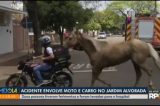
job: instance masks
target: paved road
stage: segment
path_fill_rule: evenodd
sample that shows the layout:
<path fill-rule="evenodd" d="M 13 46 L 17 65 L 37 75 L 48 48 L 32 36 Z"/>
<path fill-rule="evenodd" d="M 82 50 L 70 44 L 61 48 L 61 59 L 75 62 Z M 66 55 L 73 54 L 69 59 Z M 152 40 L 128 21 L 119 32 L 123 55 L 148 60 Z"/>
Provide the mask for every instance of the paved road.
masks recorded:
<path fill-rule="evenodd" d="M 143 100 L 99 100 L 42 100 L 20 100 L 15 102 L 14 100 L 5 100 L 1 101 L 0 100 L 0 104 L 20 104 L 18 105 L 27 104 L 39 104 L 44 105 L 42 104 L 57 105 L 55 104 L 59 105 L 63 104 L 64 105 L 79 105 L 77 104 L 86 105 L 84 104 L 92 105 L 99 104 L 103 105 L 110 104 L 122 104 L 120 105 L 127 104 L 156 104 L 160 103 L 159 101 Z M 118 65 L 114 67 L 107 68 L 103 70 L 103 74 L 100 75 L 100 77 L 106 81 L 111 83 L 113 87 L 122 87 L 127 86 L 125 87 L 133 86 L 133 85 L 135 81 L 135 76 L 134 69 L 130 61 L 129 61 L 119 65 Z M 73 78 L 73 86 L 76 87 L 88 87 L 90 84 L 91 77 L 91 73 L 90 69 L 91 69 L 87 55 L 83 52 L 76 51 L 72 51 L 71 53 L 72 57 L 72 63 L 73 63 L 71 67 L 74 73 Z M 150 58 L 147 62 L 148 65 L 154 70 L 152 78 L 157 88 L 160 89 L 160 81 L 159 83 L 160 77 L 160 73 L 153 63 L 153 62 Z M 8 75 L 7 73 L 13 72 L 17 72 L 16 67 L 14 66 L 9 66 L 10 70 L 8 70 L 6 69 L 5 74 L 2 75 L 1 73 L 0 78 L 1 78 L 0 85 L 1 87 L 4 86 L 5 78 L 9 76 Z M 139 84 L 139 86 L 147 86 L 148 76 L 144 73 Z M 96 82 L 95 85 L 100 87 L 105 85 L 98 82 Z M 4 70 L 0 70 L 2 74 L 2 72 Z M 0 67 L 1 69 L 3 68 L 1 67 Z M 5 67 L 3 67 L 4 68 L 5 70 Z"/>
<path fill-rule="evenodd" d="M 107 81 L 112 83 L 112 86 L 131 86 L 134 84 L 135 80 L 135 74 L 133 66 L 131 62 L 129 61 L 124 63 L 123 63 L 120 65 L 115 66 L 113 67 L 105 68 L 100 76 L 103 79 Z M 73 86 L 88 86 L 90 85 L 91 75 L 91 67 L 89 63 L 89 61 L 87 55 L 83 52 L 75 51 L 73 51 L 71 52 L 72 56 L 72 62 L 71 69 L 72 69 L 74 73 L 73 78 L 74 82 Z M 5 80 L 10 74 L 18 72 L 16 68 L 16 66 L 7 66 L 9 67 L 4 66 L 0 66 L 1 73 L 0 76 L 0 86 L 4 86 L 4 82 Z M 155 86 L 160 89 L 159 78 L 160 73 L 153 63 L 152 59 L 149 59 L 147 62 L 148 65 L 154 70 L 152 78 L 155 83 Z M 147 77 L 146 73 L 142 72 L 144 73 L 142 76 L 141 80 L 139 84 L 139 86 L 146 86 L 147 84 L 148 77 Z M 104 85 L 98 82 L 96 82 L 95 86 L 104 86 Z"/>
<path fill-rule="evenodd" d="M 108 37 L 105 39 L 99 39 L 95 37 L 96 40 L 105 41 L 111 41 L 115 43 L 122 42 L 126 41 L 125 40 L 125 37 L 117 36 L 110 36 L 112 37 Z"/>

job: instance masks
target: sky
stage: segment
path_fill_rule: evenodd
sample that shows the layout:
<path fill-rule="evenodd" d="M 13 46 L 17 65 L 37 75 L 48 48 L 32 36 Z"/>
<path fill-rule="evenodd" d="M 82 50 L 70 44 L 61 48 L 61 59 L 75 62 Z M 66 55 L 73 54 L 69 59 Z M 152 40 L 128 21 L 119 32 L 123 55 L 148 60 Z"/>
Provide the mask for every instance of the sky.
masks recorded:
<path fill-rule="evenodd" d="M 96 10 L 101 11 L 101 10 L 104 10 L 106 8 L 107 3 L 111 2 L 111 1 L 104 1 L 104 0 L 103 1 L 99 0 L 99 2 L 96 2 L 96 1 L 89 1 L 92 2 L 93 4 L 87 4 L 87 6 L 86 7 L 89 8 L 92 7 L 92 5 L 94 5 L 94 6 L 98 4 L 98 8 Z M 85 9 L 85 7 L 83 3 L 86 1 L 80 1 L 82 5 L 84 6 Z M 99 3 L 99 4 L 98 3 Z"/>
<path fill-rule="evenodd" d="M 101 11 L 105 9 L 107 4 L 113 2 L 111 1 L 103 0 L 99 0 L 100 2 L 99 1 L 100 5 L 97 9 L 99 11 Z M 160 4 L 160 1 L 157 0 L 157 3 Z M 87 5 L 87 7 L 91 7 L 91 5 Z"/>
<path fill-rule="evenodd" d="M 101 1 L 100 4 L 99 8 L 96 9 L 99 11 L 101 11 L 105 9 L 107 4 L 111 2 L 112 1 Z"/>
<path fill-rule="evenodd" d="M 101 2 L 101 6 L 99 6 L 98 10 L 101 11 L 105 9 L 106 8 L 106 4 L 111 2 L 113 1 L 99 1 Z M 157 3 L 160 4 L 160 1 L 157 0 Z"/>

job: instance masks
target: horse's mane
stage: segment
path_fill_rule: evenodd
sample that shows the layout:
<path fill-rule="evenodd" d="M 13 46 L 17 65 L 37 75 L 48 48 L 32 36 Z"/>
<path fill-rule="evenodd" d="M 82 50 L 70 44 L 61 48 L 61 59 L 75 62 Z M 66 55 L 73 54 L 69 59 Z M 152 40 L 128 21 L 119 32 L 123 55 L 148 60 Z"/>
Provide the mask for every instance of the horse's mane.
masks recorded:
<path fill-rule="evenodd" d="M 97 52 L 98 51 L 102 48 L 107 45 L 107 41 L 100 41 L 93 38 L 86 34 L 84 34 L 83 37 L 85 39 L 89 42 L 90 42 L 90 43 L 94 48 Z"/>
<path fill-rule="evenodd" d="M 85 34 L 82 34 L 81 38 L 83 39 L 83 42 L 82 42 L 83 44 L 85 43 L 84 41 L 87 41 L 88 44 L 86 46 L 88 46 L 91 45 L 89 49 L 92 49 L 93 51 L 97 51 L 97 49 L 94 42 L 93 39 L 90 38 L 88 35 Z M 89 45 L 88 44 L 89 44 Z"/>

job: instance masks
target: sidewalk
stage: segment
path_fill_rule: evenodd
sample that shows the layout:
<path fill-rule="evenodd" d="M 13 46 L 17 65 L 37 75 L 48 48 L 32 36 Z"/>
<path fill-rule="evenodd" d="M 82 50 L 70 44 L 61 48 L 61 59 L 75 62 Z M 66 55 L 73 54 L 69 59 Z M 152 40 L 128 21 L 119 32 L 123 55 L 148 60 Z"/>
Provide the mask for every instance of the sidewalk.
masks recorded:
<path fill-rule="evenodd" d="M 27 57 L 28 53 L 28 50 L 24 50 L 19 52 L 14 52 L 0 55 L 0 66 L 12 66 L 17 65 L 18 62 L 22 59 L 26 57 Z"/>
<path fill-rule="evenodd" d="M 18 70 L 17 69 L 17 65 L 20 60 L 22 60 L 27 57 L 28 51 L 29 50 L 25 50 L 18 52 L 14 52 L 0 55 L 0 80 L 3 80 L 8 78 L 9 76 L 10 75 L 14 73 L 16 73 L 20 71 Z"/>
<path fill-rule="evenodd" d="M 9 76 L 10 75 L 16 73 L 21 71 L 16 69 L 18 68 L 15 66 L 0 66 L 0 81 L 3 80 L 7 79 Z"/>

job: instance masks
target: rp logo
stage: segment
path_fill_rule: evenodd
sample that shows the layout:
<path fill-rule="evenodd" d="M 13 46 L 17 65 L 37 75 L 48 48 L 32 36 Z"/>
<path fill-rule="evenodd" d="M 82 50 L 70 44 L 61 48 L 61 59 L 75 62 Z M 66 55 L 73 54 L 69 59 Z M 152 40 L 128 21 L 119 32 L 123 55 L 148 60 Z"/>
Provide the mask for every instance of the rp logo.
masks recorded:
<path fill-rule="evenodd" d="M 160 94 L 158 93 L 149 93 L 149 99 L 160 99 Z"/>

